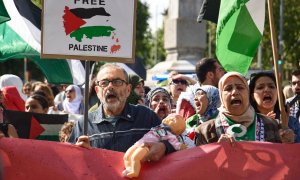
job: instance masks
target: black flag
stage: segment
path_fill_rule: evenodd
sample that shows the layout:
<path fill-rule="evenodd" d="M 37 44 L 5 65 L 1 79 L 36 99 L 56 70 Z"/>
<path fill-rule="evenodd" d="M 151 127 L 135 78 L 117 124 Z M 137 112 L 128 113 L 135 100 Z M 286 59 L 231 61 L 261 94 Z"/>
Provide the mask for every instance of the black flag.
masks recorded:
<path fill-rule="evenodd" d="M 220 6 L 220 0 L 203 0 L 203 1 L 199 14 L 197 18 L 197 22 L 201 23 L 203 19 L 209 21 L 216 23 L 218 22 L 218 18 Z"/>

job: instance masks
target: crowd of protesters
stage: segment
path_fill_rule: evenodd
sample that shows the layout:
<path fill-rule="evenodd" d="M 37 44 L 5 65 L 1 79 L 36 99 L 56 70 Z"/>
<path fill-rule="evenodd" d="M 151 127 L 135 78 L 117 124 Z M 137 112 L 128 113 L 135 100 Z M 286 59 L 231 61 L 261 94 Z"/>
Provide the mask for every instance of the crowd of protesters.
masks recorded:
<path fill-rule="evenodd" d="M 69 121 L 63 125 L 59 134 L 61 142 L 69 142 L 81 147 L 90 148 L 95 147 L 125 152 L 129 148 L 152 128 L 160 125 L 162 120 L 172 113 L 180 114 L 186 122 L 186 131 L 180 135 L 181 141 L 189 148 L 204 144 L 223 141 L 233 143 L 237 141 L 256 141 L 280 143 L 300 143 L 300 133 L 299 118 L 300 112 L 298 96 L 300 92 L 300 69 L 292 73 L 291 86 L 285 92 L 288 129 L 281 128 L 281 114 L 279 109 L 276 83 L 274 73 L 264 71 L 252 74 L 248 80 L 238 72 L 226 72 L 215 58 L 203 58 L 196 64 L 195 71 L 197 80 L 175 71 L 170 72 L 165 87 L 147 87 L 144 80 L 136 74 L 129 74 L 122 68 L 114 64 L 109 63 L 102 66 L 97 75 L 93 79 L 89 88 L 89 105 L 84 105 L 83 88 L 77 85 L 61 85 L 54 91 L 52 86 L 44 82 L 27 82 L 23 85 L 22 80 L 17 76 L 8 74 L 0 76 L 0 137 L 18 137 L 18 130 L 3 117 L 3 111 L 11 110 L 44 114 L 68 114 L 77 116 L 69 116 Z M 149 161 L 156 161 L 166 154 L 176 151 L 171 143 L 165 140 L 158 142 L 145 143 L 150 152 L 145 158 Z M 84 108 L 89 108 L 88 125 L 88 135 L 84 134 L 83 129 L 84 120 L 83 118 Z"/>

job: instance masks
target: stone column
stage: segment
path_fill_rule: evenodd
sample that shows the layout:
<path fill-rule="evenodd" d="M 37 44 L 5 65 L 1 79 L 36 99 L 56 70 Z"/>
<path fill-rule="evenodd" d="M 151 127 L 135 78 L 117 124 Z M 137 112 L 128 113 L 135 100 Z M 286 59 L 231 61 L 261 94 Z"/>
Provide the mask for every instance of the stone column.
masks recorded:
<path fill-rule="evenodd" d="M 176 61 L 185 60 L 193 64 L 194 64 L 200 59 L 204 56 L 204 51 L 206 47 L 206 22 L 198 23 L 196 21 L 201 5 L 203 0 L 170 0 L 169 5 L 168 12 L 165 18 L 164 31 L 164 45 L 167 52 L 167 56 L 166 61 Z"/>

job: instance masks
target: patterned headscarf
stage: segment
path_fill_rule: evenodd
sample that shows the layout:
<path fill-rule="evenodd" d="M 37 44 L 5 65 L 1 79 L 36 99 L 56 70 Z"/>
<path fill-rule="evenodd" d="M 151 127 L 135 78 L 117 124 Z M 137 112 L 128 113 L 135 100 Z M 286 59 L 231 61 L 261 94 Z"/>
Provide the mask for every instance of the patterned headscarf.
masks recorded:
<path fill-rule="evenodd" d="M 205 115 L 201 115 L 203 119 L 203 121 L 206 121 L 210 119 L 215 116 L 218 112 L 218 109 L 217 109 L 220 105 L 220 100 L 218 88 L 215 87 L 210 85 L 204 85 L 202 86 L 195 91 L 201 90 L 205 92 L 208 99 L 208 106 L 204 114 Z"/>
<path fill-rule="evenodd" d="M 159 87 L 155 87 L 157 88 L 154 88 L 149 91 L 145 100 L 145 105 L 148 107 L 150 107 L 151 104 L 151 100 L 154 95 L 160 92 L 161 92 L 167 95 L 167 96 L 170 100 L 170 101 L 171 106 L 172 108 L 173 100 L 171 96 L 167 90 L 166 89 Z"/>

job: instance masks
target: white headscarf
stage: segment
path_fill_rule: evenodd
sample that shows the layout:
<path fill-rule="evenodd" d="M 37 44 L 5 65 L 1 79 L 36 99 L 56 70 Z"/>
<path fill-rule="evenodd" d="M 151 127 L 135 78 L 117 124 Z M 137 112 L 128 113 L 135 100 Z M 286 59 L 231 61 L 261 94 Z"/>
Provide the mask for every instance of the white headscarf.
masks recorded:
<path fill-rule="evenodd" d="M 75 97 L 70 103 L 67 98 L 64 99 L 63 104 L 63 109 L 68 112 L 71 113 L 76 114 L 80 114 L 79 108 L 81 103 L 82 103 L 82 101 L 83 97 L 81 93 L 81 89 L 76 85 L 70 85 L 66 88 L 66 92 L 68 90 L 70 90 L 74 89 L 75 91 Z"/>
<path fill-rule="evenodd" d="M 22 80 L 18 76 L 11 74 L 5 74 L 0 77 L 0 89 L 2 89 L 4 87 L 10 86 L 14 86 L 16 87 L 19 94 L 24 101 L 27 99 L 26 95 L 24 95 L 22 91 L 23 85 L 23 84 Z"/>

